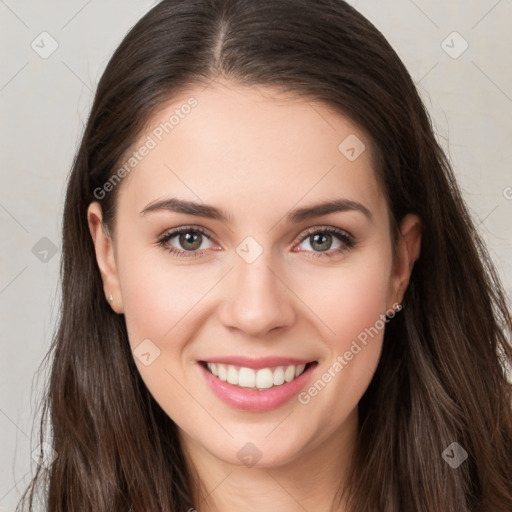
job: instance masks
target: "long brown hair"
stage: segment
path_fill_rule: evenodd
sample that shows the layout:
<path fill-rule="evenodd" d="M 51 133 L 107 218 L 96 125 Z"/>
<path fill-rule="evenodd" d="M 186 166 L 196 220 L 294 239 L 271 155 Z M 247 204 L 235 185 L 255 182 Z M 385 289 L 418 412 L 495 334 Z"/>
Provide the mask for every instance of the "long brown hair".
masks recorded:
<path fill-rule="evenodd" d="M 86 217 L 87 206 L 99 198 L 93 192 L 104 185 L 115 173 L 148 120 L 167 101 L 193 84 L 208 83 L 220 76 L 240 85 L 266 85 L 330 105 L 362 128 L 375 146 L 375 172 L 387 197 L 395 230 L 406 213 L 416 213 L 422 220 L 422 248 L 403 301 L 403 311 L 386 327 L 382 356 L 372 382 L 360 402 L 360 434 L 349 485 L 350 512 L 508 512 L 512 511 L 512 393 L 505 369 L 512 364 L 512 319 L 497 273 L 469 215 L 448 161 L 436 140 L 427 112 L 406 69 L 381 32 L 343 0 L 162 0 L 132 28 L 111 59 L 99 83 L 88 122 L 69 179 L 63 220 L 62 301 L 60 321 L 48 358 L 52 368 L 41 420 L 41 442 L 47 438 L 43 427 L 48 420 L 52 428 L 48 439 L 58 456 L 47 469 L 40 465 L 19 506 L 32 506 L 37 489 L 42 484 L 48 512 L 128 512 L 185 511 L 192 507 L 192 478 L 178 440 L 177 427 L 153 399 L 139 375 L 130 350 L 123 316 L 115 314 L 106 302 Z M 454 441 L 468 453 L 468 459 L 454 470 L 441 455 Z M 106 227 L 113 225 L 118 187 L 100 199 Z"/>

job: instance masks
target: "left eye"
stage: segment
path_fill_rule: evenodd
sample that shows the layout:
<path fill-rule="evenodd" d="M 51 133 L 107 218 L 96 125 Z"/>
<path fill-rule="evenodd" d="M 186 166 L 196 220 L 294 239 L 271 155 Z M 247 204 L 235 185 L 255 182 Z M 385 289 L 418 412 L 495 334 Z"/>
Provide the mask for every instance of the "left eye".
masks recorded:
<path fill-rule="evenodd" d="M 299 246 L 307 242 L 310 248 L 306 248 L 306 252 L 311 252 L 313 257 L 329 257 L 335 254 L 341 253 L 350 249 L 355 246 L 355 241 L 352 236 L 345 232 L 336 228 L 327 227 L 320 229 L 316 228 L 308 231 L 300 240 Z M 334 247 L 332 247 L 333 241 L 337 240 L 338 244 Z"/>
<path fill-rule="evenodd" d="M 301 243 L 307 243 L 310 247 L 305 250 L 312 250 L 316 252 L 322 252 L 326 251 L 330 249 L 336 249 L 337 247 L 332 248 L 333 241 L 336 241 L 336 237 L 329 233 L 319 232 L 315 234 L 306 236 Z M 340 242 L 338 238 L 338 248 L 341 244 L 341 240 Z"/>

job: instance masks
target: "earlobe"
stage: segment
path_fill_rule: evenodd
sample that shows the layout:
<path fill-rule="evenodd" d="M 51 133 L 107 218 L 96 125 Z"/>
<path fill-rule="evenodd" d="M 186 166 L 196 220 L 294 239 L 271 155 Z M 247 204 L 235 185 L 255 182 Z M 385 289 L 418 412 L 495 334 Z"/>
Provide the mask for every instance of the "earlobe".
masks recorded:
<path fill-rule="evenodd" d="M 411 214 L 407 214 L 404 218 L 401 224 L 399 238 L 397 241 L 397 249 L 396 254 L 395 269 L 393 277 L 395 302 L 401 303 L 409 282 L 415 261 L 419 258 L 421 247 L 421 221 L 417 215 Z"/>
<path fill-rule="evenodd" d="M 96 259 L 103 283 L 103 286 L 106 299 L 116 313 L 123 313 L 122 298 L 116 264 L 114 247 L 112 239 L 106 231 L 102 221 L 102 211 L 101 206 L 98 202 L 94 202 L 89 205 L 87 212 L 87 217 L 89 229 L 95 249 Z"/>

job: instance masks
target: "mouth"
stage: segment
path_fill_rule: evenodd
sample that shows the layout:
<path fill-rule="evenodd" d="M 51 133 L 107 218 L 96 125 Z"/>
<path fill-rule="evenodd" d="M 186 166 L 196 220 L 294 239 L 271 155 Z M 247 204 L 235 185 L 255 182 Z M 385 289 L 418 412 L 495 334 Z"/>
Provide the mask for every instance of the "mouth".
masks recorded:
<path fill-rule="evenodd" d="M 240 388 L 251 390 L 264 391 L 279 387 L 291 382 L 298 378 L 312 367 L 317 365 L 318 361 L 311 361 L 306 363 L 271 366 L 257 369 L 253 368 L 224 363 L 203 361 L 199 361 L 203 368 L 219 380 Z"/>
<path fill-rule="evenodd" d="M 288 403 L 314 378 L 319 361 L 311 361 L 286 357 L 275 357 L 271 356 L 257 359 L 248 358 L 240 356 L 229 356 L 197 361 L 197 366 L 206 384 L 214 394 L 226 404 L 236 409 L 258 413 L 274 410 Z"/>

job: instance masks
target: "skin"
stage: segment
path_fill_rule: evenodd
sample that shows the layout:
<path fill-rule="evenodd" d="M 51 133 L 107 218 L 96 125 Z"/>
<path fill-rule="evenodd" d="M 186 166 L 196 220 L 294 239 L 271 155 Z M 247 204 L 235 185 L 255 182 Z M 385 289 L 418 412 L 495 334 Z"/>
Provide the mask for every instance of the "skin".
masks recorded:
<path fill-rule="evenodd" d="M 383 329 L 306 405 L 293 398 L 277 409 L 264 412 L 244 411 L 231 407 L 215 396 L 200 374 L 197 361 L 217 356 L 240 355 L 259 357 L 270 355 L 289 356 L 319 361 L 308 387 L 324 374 L 365 328 L 373 327 L 381 315 L 401 301 L 420 250 L 421 233 L 419 218 L 408 214 L 401 223 L 396 255 L 393 259 L 388 204 L 376 181 L 367 136 L 351 121 L 318 102 L 310 103 L 271 90 L 217 82 L 206 88 L 191 88 L 158 111 L 135 146 L 139 147 L 155 127 L 193 96 L 199 103 L 120 184 L 115 225 L 109 234 L 103 229 L 101 207 L 96 201 L 88 208 L 88 220 L 106 296 L 113 295 L 112 309 L 125 315 L 132 350 L 148 338 L 161 352 L 148 367 L 134 357 L 141 375 L 152 395 L 178 426 L 185 455 L 204 485 L 194 489 L 198 512 L 277 509 L 283 512 L 302 510 L 328 511 L 345 479 L 345 471 L 357 439 L 357 404 L 370 382 L 381 353 Z M 161 235 L 179 226 L 203 227 L 207 232 L 196 258 L 177 256 L 155 242 Z M 228 222 L 168 211 L 141 212 L 148 204 L 170 196 L 220 207 L 232 217 Z M 363 204 L 372 214 L 373 221 L 358 211 L 335 212 L 293 224 L 285 219 L 290 210 L 337 198 L 346 198 Z M 357 245 L 331 257 L 313 257 L 322 251 L 304 231 L 331 226 L 351 233 Z M 350 133 L 366 144 L 366 150 L 352 162 L 337 147 Z M 264 251 L 253 263 L 246 262 L 235 250 L 248 235 L 254 238 Z M 236 455 L 250 441 L 261 453 L 261 459 L 252 467 L 245 466 Z M 332 253 L 344 243 L 334 236 L 326 251 Z M 168 244 L 185 251 L 177 236 Z"/>

